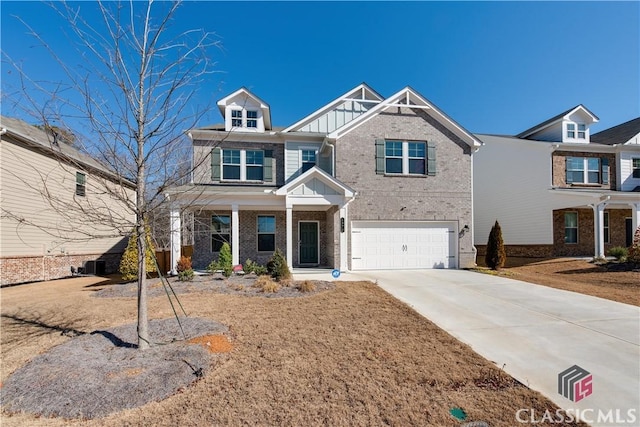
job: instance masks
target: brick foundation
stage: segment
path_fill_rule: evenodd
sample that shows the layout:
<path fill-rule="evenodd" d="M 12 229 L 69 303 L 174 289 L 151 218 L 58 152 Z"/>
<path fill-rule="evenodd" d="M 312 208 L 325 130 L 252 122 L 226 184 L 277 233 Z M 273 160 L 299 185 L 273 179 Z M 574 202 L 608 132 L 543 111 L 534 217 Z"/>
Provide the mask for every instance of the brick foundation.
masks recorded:
<path fill-rule="evenodd" d="M 105 262 L 105 274 L 117 273 L 122 253 L 112 253 L 110 254 L 88 254 L 76 255 L 8 257 L 0 258 L 0 286 L 64 278 L 71 276 L 71 267 L 83 267 L 86 261 L 98 260 Z"/>

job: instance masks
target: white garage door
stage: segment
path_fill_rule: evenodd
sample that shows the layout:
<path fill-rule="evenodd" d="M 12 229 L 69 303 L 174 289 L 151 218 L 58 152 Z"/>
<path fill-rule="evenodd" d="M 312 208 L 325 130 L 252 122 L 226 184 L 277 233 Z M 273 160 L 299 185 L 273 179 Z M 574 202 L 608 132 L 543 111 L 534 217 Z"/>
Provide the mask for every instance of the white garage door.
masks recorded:
<path fill-rule="evenodd" d="M 443 268 L 457 268 L 457 248 L 456 223 L 450 222 L 403 222 L 353 221 L 351 230 L 352 270 Z"/>

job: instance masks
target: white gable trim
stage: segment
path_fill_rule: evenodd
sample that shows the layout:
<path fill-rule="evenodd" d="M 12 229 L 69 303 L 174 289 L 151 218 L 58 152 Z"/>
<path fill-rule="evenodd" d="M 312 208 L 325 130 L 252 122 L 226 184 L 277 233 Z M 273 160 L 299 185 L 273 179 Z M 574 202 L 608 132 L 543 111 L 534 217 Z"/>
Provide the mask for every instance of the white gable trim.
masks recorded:
<path fill-rule="evenodd" d="M 274 194 L 280 196 L 284 196 L 288 195 L 300 186 L 315 179 L 316 179 L 333 189 L 339 194 L 344 197 L 350 198 L 355 196 L 355 191 L 316 166 L 314 166 L 285 185 L 274 191 Z"/>
<path fill-rule="evenodd" d="M 383 98 L 365 83 L 362 83 L 309 115 L 283 130 L 282 133 L 285 133 L 298 130 L 304 126 L 317 119 L 347 101 L 366 101 L 370 103 L 377 103 L 382 102 Z"/>
<path fill-rule="evenodd" d="M 343 136 L 387 109 L 393 107 L 403 107 L 423 109 L 431 116 L 460 138 L 471 147 L 479 147 L 483 144 L 469 132 L 450 118 L 412 88 L 408 86 L 398 92 L 372 108 L 368 112 L 346 124 L 328 135 L 328 138 L 334 140 Z"/>
<path fill-rule="evenodd" d="M 543 130 L 563 122 L 570 121 L 570 117 L 577 112 L 580 111 L 589 117 L 590 117 L 591 121 L 589 124 L 595 123 L 599 121 L 599 118 L 596 116 L 585 107 L 581 104 L 565 113 L 560 115 L 554 120 L 553 119 L 542 123 L 518 135 L 519 138 L 525 139 Z M 562 130 L 564 136 L 564 126 Z"/>
<path fill-rule="evenodd" d="M 272 126 L 271 123 L 270 106 L 260 98 L 255 95 L 248 90 L 244 87 L 242 87 L 229 95 L 219 100 L 217 104 L 222 115 L 226 121 L 225 112 L 226 108 L 229 104 L 231 100 L 238 97 L 239 95 L 243 95 L 247 98 L 253 100 L 257 104 L 258 104 L 263 113 L 265 128 L 270 130 Z"/>

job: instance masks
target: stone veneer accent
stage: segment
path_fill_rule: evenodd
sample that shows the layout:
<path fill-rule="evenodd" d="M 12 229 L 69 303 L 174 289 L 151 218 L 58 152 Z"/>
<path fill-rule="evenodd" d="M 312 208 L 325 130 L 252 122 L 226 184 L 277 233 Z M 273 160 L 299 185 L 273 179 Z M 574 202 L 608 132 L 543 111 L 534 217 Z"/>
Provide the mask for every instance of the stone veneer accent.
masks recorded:
<path fill-rule="evenodd" d="M 15 284 L 42 281 L 71 277 L 71 267 L 82 267 L 86 261 L 98 260 L 105 261 L 105 273 L 109 275 L 118 271 L 122 253 L 109 253 L 103 254 L 61 255 L 10 257 L 0 258 L 0 286 Z"/>

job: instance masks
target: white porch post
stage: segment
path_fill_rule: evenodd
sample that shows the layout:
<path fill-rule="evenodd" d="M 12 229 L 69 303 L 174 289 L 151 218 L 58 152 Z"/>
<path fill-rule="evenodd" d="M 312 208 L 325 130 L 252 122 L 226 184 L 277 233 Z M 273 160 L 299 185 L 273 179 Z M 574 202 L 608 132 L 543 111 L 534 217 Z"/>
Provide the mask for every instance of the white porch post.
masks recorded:
<path fill-rule="evenodd" d="M 176 267 L 181 254 L 181 224 L 180 209 L 177 207 L 172 207 L 170 214 L 170 264 L 169 273 L 173 275 L 177 274 Z"/>
<path fill-rule="evenodd" d="M 632 212 L 632 237 L 640 224 L 640 202 L 636 202 L 631 204 Z"/>
<path fill-rule="evenodd" d="M 231 235 L 232 261 L 232 265 L 235 266 L 239 264 L 239 251 L 240 247 L 239 242 L 239 219 L 238 204 L 232 205 L 232 209 L 231 226 L 232 226 Z"/>
<path fill-rule="evenodd" d="M 292 214 L 293 206 L 287 202 L 286 209 L 286 257 L 287 263 L 290 269 L 294 268 L 293 267 L 293 221 Z"/>
<path fill-rule="evenodd" d="M 342 271 L 348 271 L 348 256 L 347 252 L 348 248 L 347 232 L 348 218 L 348 204 L 342 205 L 339 210 L 339 222 L 338 226 L 339 230 L 339 249 L 340 253 L 339 270 Z M 341 228 L 344 223 L 344 230 Z"/>
<path fill-rule="evenodd" d="M 594 232 L 595 248 L 595 252 L 594 256 L 597 258 L 604 257 L 605 253 L 604 248 L 604 211 L 607 204 L 606 202 L 602 202 L 597 204 L 592 205 L 594 210 Z"/>

